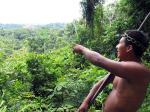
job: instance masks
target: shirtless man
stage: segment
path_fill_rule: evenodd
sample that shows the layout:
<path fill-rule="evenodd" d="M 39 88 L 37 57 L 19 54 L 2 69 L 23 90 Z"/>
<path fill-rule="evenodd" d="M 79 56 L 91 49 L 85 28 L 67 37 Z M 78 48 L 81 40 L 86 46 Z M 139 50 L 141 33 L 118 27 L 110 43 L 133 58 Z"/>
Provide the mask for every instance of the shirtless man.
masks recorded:
<path fill-rule="evenodd" d="M 92 51 L 85 47 L 81 45 L 75 45 L 74 50 L 74 52 L 84 55 L 86 59 L 87 59 L 92 63 L 105 69 L 115 75 L 114 76 L 114 77 L 109 81 L 113 83 L 113 89 L 107 98 L 104 104 L 103 111 L 104 112 L 136 112 L 142 103 L 144 99 L 147 90 L 148 84 L 150 81 L 150 71 L 143 65 L 141 61 L 141 57 L 148 46 L 148 41 L 147 41 L 145 36 L 142 32 L 134 30 L 127 30 L 122 36 L 117 46 L 116 47 L 117 51 L 117 55 L 120 61 L 121 62 L 114 61 L 107 58 L 96 52 Z M 87 112 L 90 101 L 93 96 L 98 88 L 101 84 L 103 80 L 100 81 L 94 85 L 87 97 L 85 98 L 78 111 L 81 112 Z"/>

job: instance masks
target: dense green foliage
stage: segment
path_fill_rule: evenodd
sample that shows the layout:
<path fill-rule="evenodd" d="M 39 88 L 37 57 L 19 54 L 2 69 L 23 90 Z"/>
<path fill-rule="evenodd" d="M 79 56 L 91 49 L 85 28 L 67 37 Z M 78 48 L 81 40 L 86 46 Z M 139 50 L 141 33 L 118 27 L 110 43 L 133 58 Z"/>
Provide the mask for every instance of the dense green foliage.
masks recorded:
<path fill-rule="evenodd" d="M 0 103 L 0 112 L 42 112 L 46 111 L 51 112 L 72 112 L 76 111 L 79 106 L 84 98 L 88 93 L 93 84 L 95 83 L 107 74 L 107 72 L 101 68 L 95 66 L 89 63 L 84 57 L 77 55 L 72 52 L 72 48 L 75 43 L 79 43 L 84 45 L 98 52 L 99 52 L 112 59 L 115 59 L 115 47 L 119 39 L 118 35 L 128 29 L 136 29 L 139 25 L 149 10 L 150 2 L 149 0 L 143 2 L 136 0 L 121 0 L 116 3 L 104 6 L 104 0 L 98 0 L 94 1 L 92 6 L 89 0 L 83 0 L 81 4 L 83 9 L 83 16 L 84 18 L 66 25 L 62 24 L 53 24 L 45 26 L 38 26 L 34 28 L 23 28 L 19 24 L 12 29 L 13 25 L 8 26 L 8 28 L 6 24 L 0 31 Z M 90 109 L 91 112 L 97 111 L 101 111 L 102 104 L 109 93 L 113 85 L 109 85 L 108 87 L 104 89 L 102 94 L 98 96 L 94 104 Z M 146 112 L 150 111 L 149 101 L 150 99 L 150 95 L 147 93 L 144 103 L 138 112 Z M 149 64 L 150 56 L 149 47 L 147 51 L 143 56 L 144 62 L 146 65 L 150 67 L 150 62 Z M 149 33 L 149 25 L 147 25 L 143 28 L 144 31 Z M 150 92 L 150 86 L 147 91 Z"/>

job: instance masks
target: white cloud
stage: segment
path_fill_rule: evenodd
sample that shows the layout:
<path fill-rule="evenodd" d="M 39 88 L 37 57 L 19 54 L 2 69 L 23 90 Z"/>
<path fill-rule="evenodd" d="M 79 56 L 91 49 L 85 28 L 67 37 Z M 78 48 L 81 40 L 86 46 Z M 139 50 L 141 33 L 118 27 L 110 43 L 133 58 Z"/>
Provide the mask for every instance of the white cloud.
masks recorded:
<path fill-rule="evenodd" d="M 70 22 L 74 19 L 81 17 L 81 11 L 79 2 L 82 0 L 0 0 L 0 23 L 11 23 L 36 24 L 44 24 L 54 22 Z"/>

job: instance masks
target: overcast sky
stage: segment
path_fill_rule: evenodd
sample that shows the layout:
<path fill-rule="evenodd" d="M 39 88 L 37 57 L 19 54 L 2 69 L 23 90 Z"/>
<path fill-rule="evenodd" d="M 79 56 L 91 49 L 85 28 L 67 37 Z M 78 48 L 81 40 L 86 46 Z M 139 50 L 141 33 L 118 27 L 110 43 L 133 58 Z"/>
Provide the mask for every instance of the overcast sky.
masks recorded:
<path fill-rule="evenodd" d="M 27 24 L 43 24 L 59 22 L 70 22 L 81 17 L 80 0 L 0 0 L 0 23 L 8 23 Z"/>
<path fill-rule="evenodd" d="M 75 19 L 79 19 L 80 18 L 82 14 L 81 10 L 80 1 L 83 1 L 81 0 L 0 0 L 0 23 L 6 23 L 25 24 L 44 24 L 60 22 L 61 23 L 66 23 L 71 22 Z M 105 0 L 106 2 L 106 4 L 113 2 L 117 0 Z"/>

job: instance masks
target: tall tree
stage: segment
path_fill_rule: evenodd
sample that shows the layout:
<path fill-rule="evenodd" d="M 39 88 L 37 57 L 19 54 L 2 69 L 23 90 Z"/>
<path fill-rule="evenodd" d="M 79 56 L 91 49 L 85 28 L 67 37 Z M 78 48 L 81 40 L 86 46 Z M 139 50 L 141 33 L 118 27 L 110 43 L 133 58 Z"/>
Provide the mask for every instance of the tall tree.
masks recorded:
<path fill-rule="evenodd" d="M 86 22 L 89 27 L 93 27 L 94 13 L 95 7 L 98 3 L 102 3 L 100 4 L 104 3 L 104 0 L 82 0 L 81 3 L 82 10 L 83 14 L 83 18 L 87 19 L 86 20 Z"/>

